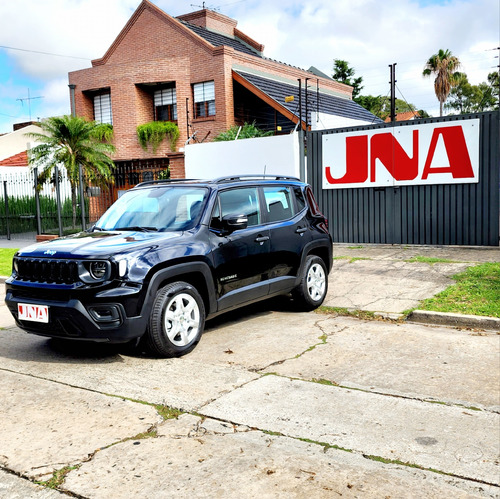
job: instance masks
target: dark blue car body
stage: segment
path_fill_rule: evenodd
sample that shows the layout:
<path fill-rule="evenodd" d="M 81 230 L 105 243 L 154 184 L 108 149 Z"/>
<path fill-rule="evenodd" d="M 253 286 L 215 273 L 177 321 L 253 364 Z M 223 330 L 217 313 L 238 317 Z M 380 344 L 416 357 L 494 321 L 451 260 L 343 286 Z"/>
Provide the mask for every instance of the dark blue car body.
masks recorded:
<path fill-rule="evenodd" d="M 224 312 L 267 298 L 292 292 L 300 287 L 308 260 L 317 256 L 327 275 L 331 268 L 331 239 L 324 216 L 319 211 L 309 186 L 296 179 L 286 177 L 256 178 L 237 177 L 206 181 L 152 182 L 141 184 L 128 192 L 134 212 L 113 208 L 92 229 L 78 234 L 27 247 L 15 254 L 12 274 L 6 282 L 6 303 L 19 327 L 28 332 L 44 336 L 119 343 L 139 338 L 147 332 L 157 293 L 171 283 L 181 281 L 193 287 L 202 299 L 204 318 L 209 319 Z M 43 321 L 20 315 L 24 307 L 43 311 L 48 315 Z M 166 204 L 161 207 L 163 197 L 168 202 L 183 187 L 187 194 L 182 200 L 179 195 L 174 207 Z M 157 222 L 167 215 L 169 222 Z"/>

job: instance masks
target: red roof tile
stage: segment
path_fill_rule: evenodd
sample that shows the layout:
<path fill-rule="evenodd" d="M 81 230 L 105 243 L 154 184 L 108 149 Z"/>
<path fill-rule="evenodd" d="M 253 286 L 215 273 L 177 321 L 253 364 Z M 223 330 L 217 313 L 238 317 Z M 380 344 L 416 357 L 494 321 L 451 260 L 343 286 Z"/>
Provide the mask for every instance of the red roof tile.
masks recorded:
<path fill-rule="evenodd" d="M 22 152 L 5 159 L 0 161 L 0 166 L 14 166 L 12 167 L 21 166 L 28 166 L 28 161 L 27 150 Z"/>
<path fill-rule="evenodd" d="M 419 112 L 415 111 L 406 111 L 408 112 L 397 113 L 396 116 L 396 120 L 397 122 L 410 120 L 420 118 Z M 390 122 L 390 117 L 385 118 L 385 122 Z"/>

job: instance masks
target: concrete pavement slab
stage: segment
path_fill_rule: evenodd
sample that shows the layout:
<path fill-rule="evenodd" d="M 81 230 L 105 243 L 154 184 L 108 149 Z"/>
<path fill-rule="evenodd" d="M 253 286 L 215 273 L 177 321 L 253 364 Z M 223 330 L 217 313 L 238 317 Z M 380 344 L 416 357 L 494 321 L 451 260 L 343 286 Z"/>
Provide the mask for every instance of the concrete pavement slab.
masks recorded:
<path fill-rule="evenodd" d="M 200 409 L 200 414 L 297 438 L 302 438 L 337 446 L 367 455 L 377 456 L 393 461 L 408 463 L 495 485 L 500 485 L 500 415 L 493 413 L 387 396 L 290 379 L 271 375 L 264 377 L 226 395 Z"/>
<path fill-rule="evenodd" d="M 207 497 L 280 498 L 381 497 L 417 497 L 440 498 L 493 497 L 498 489 L 482 484 L 468 483 L 464 480 L 400 466 L 377 463 L 355 454 L 332 449 L 325 450 L 322 446 L 265 433 L 208 419 L 204 420 L 194 416 L 185 415 L 176 420 L 168 420 L 158 428 L 158 438 L 119 444 L 96 454 L 93 459 L 69 474 L 63 486 L 67 491 L 91 498 L 141 498 L 177 496 L 195 498 Z"/>
<path fill-rule="evenodd" d="M 324 303 L 325 306 L 362 310 L 377 312 L 400 313 L 418 306 L 421 300 L 431 297 L 454 283 L 451 276 L 463 271 L 470 265 L 461 263 L 452 264 L 448 263 L 438 263 L 431 265 L 424 263 L 407 263 L 397 260 L 359 260 L 339 259 L 334 260 L 332 270 L 329 277 L 329 291 Z"/>
<path fill-rule="evenodd" d="M 27 334 L 16 328 L 0 331 L 1 344 L 0 353 L 0 364 L 1 368 L 99 392 L 157 404 L 162 404 L 188 411 L 194 410 L 220 395 L 254 379 L 259 376 L 241 368 L 229 366 L 219 366 L 193 361 L 186 358 L 166 359 L 154 359 L 121 355 L 117 347 L 96 344 L 68 343 L 61 344 L 55 341 Z"/>
<path fill-rule="evenodd" d="M 315 313 L 301 313 L 290 310 L 290 302 L 286 300 L 262 303 L 250 308 L 220 317 L 208 323 L 206 331 L 198 347 L 185 357 L 191 360 L 214 364 L 240 366 L 252 371 L 263 369 L 271 364 L 275 364 L 300 354 L 321 340 L 317 339 L 323 334 L 317 322 L 325 318 Z"/>
<path fill-rule="evenodd" d="M 67 498 L 67 495 L 55 490 L 46 488 L 40 485 L 36 485 L 28 480 L 15 475 L 0 469 L 0 499 L 60 499 Z"/>
<path fill-rule="evenodd" d="M 27 477 L 48 479 L 54 471 L 83 461 L 99 449 L 146 431 L 161 420 L 156 410 L 152 407 L 83 390 L 71 389 L 60 384 L 2 370 L 0 374 L 0 399 L 2 403 L 0 407 L 0 465 Z"/>
<path fill-rule="evenodd" d="M 265 371 L 296 378 L 326 380 L 335 384 L 372 391 L 470 406 L 477 406 L 500 412 L 500 388 L 499 384 L 500 368 L 500 335 L 413 324 L 391 324 L 381 321 L 363 321 L 347 317 L 319 316 L 317 325 L 326 337 L 324 343 L 298 357 L 290 358 L 282 363 L 268 367 Z"/>

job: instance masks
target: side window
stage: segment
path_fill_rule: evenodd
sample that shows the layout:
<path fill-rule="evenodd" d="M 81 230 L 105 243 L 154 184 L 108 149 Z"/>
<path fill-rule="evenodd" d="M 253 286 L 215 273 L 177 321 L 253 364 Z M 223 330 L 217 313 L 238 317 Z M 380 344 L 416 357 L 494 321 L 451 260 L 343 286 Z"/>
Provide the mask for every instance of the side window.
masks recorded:
<path fill-rule="evenodd" d="M 299 212 L 303 210 L 306 206 L 306 202 L 304 196 L 304 195 L 300 187 L 294 187 L 295 198 L 296 200 L 297 212 Z"/>
<path fill-rule="evenodd" d="M 275 222 L 290 219 L 294 214 L 290 188 L 281 186 L 277 186 L 275 187 L 264 187 L 264 196 L 266 204 L 268 219 L 271 222 Z"/>
<path fill-rule="evenodd" d="M 212 216 L 212 227 L 219 228 L 220 220 L 227 215 L 246 215 L 248 219 L 248 227 L 257 225 L 261 223 L 261 216 L 257 192 L 257 188 L 252 187 L 250 188 L 245 188 L 231 189 L 220 192 Z"/>

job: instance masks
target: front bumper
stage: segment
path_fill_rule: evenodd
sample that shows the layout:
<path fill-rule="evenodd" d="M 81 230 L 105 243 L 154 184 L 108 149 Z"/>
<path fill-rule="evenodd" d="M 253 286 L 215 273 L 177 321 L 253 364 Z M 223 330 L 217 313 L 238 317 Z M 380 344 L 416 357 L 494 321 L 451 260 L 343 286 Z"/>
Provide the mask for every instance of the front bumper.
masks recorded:
<path fill-rule="evenodd" d="M 147 318 L 141 316 L 127 317 L 124 306 L 118 302 L 102 302 L 83 305 L 78 299 L 69 299 L 65 301 L 57 300 L 42 300 L 37 298 L 21 296 L 16 296 L 14 292 L 8 289 L 6 293 L 5 301 L 18 326 L 27 332 L 48 337 L 79 339 L 99 342 L 122 343 L 144 335 L 147 324 Z M 49 323 L 43 323 L 18 319 L 18 304 L 44 305 L 49 307 Z"/>

